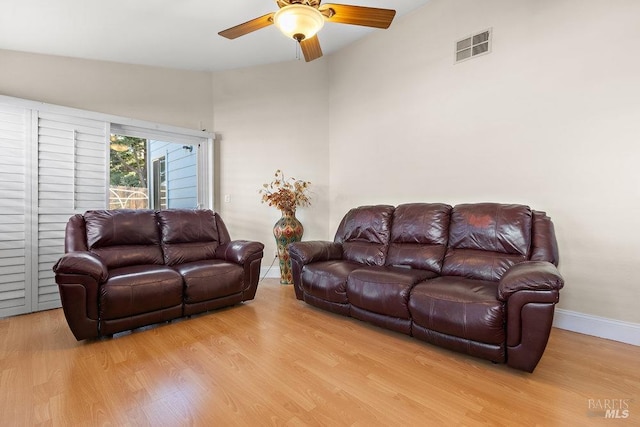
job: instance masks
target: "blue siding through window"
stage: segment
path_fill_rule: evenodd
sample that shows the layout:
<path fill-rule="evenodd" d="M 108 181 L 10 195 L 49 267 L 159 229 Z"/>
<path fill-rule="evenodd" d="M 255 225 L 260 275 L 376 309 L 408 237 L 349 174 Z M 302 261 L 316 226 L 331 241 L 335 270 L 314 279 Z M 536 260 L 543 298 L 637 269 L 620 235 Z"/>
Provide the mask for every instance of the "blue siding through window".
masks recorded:
<path fill-rule="evenodd" d="M 167 173 L 166 177 L 167 191 L 167 208 L 197 208 L 197 146 L 193 146 L 192 151 L 183 147 L 192 147 L 181 144 L 153 140 L 149 140 L 149 161 L 151 162 L 155 159 L 164 156 L 166 157 L 166 163 Z"/>

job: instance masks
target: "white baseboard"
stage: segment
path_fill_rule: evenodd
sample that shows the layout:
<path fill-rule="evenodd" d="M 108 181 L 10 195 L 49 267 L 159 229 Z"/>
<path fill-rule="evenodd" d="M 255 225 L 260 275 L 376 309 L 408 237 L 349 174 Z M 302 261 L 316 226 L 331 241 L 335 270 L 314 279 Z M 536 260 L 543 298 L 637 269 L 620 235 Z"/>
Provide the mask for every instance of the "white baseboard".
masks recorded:
<path fill-rule="evenodd" d="M 610 319 L 557 308 L 555 312 L 553 326 L 558 328 L 580 333 L 630 344 L 640 347 L 640 324 Z"/>
<path fill-rule="evenodd" d="M 260 281 L 264 278 L 280 278 L 279 258 L 276 256 L 270 260 L 263 258 L 260 271 Z"/>
<path fill-rule="evenodd" d="M 272 267 L 266 266 L 267 267 L 262 266 L 260 272 L 260 279 L 265 278 L 280 278 L 280 272 L 278 263 L 276 262 Z"/>

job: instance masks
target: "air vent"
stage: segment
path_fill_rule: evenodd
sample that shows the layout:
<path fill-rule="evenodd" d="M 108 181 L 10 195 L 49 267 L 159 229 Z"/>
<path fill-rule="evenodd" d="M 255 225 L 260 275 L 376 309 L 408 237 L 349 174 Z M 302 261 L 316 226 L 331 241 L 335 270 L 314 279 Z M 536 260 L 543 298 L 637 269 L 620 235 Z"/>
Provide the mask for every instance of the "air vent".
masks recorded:
<path fill-rule="evenodd" d="M 459 62 L 478 56 L 489 53 L 490 52 L 491 34 L 491 29 L 489 29 L 465 38 L 456 42 L 456 49 L 455 54 L 456 58 L 455 63 Z"/>

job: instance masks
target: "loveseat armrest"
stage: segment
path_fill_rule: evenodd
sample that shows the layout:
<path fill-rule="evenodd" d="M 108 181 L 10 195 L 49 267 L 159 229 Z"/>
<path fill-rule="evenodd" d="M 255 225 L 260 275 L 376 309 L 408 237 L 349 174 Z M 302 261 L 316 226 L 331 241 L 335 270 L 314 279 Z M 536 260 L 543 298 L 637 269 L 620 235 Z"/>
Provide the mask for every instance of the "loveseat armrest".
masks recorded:
<path fill-rule="evenodd" d="M 510 296 L 519 291 L 559 291 L 564 285 L 564 280 L 557 269 L 552 263 L 544 261 L 528 261 L 512 266 L 502 277 L 498 285 L 498 299 L 504 302 L 508 300 Z"/>
<path fill-rule="evenodd" d="M 235 240 L 222 245 L 218 246 L 215 252 L 215 257 L 221 259 L 238 264 L 243 264 L 247 261 L 257 258 L 262 258 L 263 254 L 264 245 L 260 242 L 244 240 Z"/>
<path fill-rule="evenodd" d="M 64 314 L 68 324 L 76 339 L 80 340 L 98 337 L 98 291 L 100 284 L 105 282 L 108 278 L 108 271 L 106 265 L 96 256 L 91 253 L 78 251 L 66 253 L 54 266 L 55 278 L 59 291 Z"/>
<path fill-rule="evenodd" d="M 263 255 L 264 246 L 261 242 L 242 240 L 235 240 L 218 246 L 215 253 L 216 258 L 243 266 L 243 282 L 242 301 L 252 300 L 255 296 L 260 276 L 260 268 Z"/>
<path fill-rule="evenodd" d="M 102 283 L 106 281 L 108 277 L 108 271 L 107 266 L 103 263 L 101 259 L 89 252 L 69 252 L 61 257 L 53 267 L 53 270 L 56 275 L 84 275 L 89 276 L 97 282 Z"/>
<path fill-rule="evenodd" d="M 302 242 L 295 242 L 288 245 L 287 249 L 291 258 L 303 265 L 315 262 L 343 259 L 342 258 L 343 253 L 341 244 L 327 241 L 306 241 Z"/>

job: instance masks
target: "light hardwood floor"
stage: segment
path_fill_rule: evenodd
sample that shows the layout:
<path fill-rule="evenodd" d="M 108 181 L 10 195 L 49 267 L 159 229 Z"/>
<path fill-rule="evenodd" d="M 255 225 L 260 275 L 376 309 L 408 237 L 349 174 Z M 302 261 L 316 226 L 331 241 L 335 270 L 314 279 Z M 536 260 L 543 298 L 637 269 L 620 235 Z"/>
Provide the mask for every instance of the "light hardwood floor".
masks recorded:
<path fill-rule="evenodd" d="M 514 425 L 569 426 L 598 425 L 640 425 L 640 348 L 556 329 L 553 330 L 547 350 L 535 372 L 530 374 L 455 353 L 356 320 L 323 312 L 295 299 L 292 286 L 280 286 L 274 278 L 262 281 L 255 300 L 238 306 L 97 341 L 75 342 L 59 309 L 0 320 L 0 426 L 60 425 L 67 426 L 117 425 L 183 426 L 272 425 L 321 425 L 334 426 Z M 623 405 L 617 415 L 628 417 L 614 420 L 604 419 L 605 405 Z"/>

